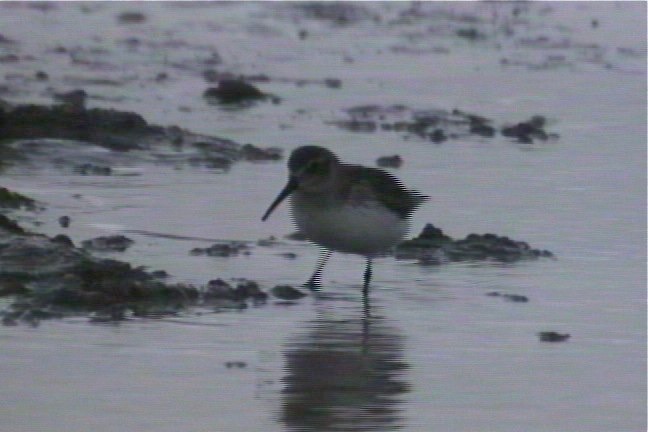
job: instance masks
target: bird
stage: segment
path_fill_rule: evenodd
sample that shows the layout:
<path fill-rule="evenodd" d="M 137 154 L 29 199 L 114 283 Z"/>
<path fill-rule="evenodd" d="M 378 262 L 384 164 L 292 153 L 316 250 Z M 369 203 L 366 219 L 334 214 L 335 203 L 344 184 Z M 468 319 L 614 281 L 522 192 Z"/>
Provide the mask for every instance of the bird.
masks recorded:
<path fill-rule="evenodd" d="M 363 296 L 367 298 L 372 274 L 372 259 L 386 254 L 407 235 L 411 216 L 418 207 L 430 198 L 417 191 L 408 189 L 394 176 L 383 170 L 376 168 L 344 163 L 330 149 L 308 144 L 292 151 L 287 164 L 289 172 L 288 182 L 262 216 L 262 221 L 266 221 L 272 213 L 286 198 L 290 197 L 291 215 L 298 231 L 309 240 L 322 248 L 313 274 L 305 285 L 313 289 L 319 288 L 322 271 L 333 252 L 356 254 L 367 258 L 363 280 Z"/>

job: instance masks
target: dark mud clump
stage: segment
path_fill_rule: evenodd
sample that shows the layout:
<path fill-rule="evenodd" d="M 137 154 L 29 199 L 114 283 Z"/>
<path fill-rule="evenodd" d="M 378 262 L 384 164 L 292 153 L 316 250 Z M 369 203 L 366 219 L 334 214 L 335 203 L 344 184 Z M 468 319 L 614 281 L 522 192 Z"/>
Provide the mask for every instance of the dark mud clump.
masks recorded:
<path fill-rule="evenodd" d="M 289 285 L 277 285 L 270 290 L 271 294 L 275 297 L 282 300 L 292 301 L 300 299 L 306 296 L 306 294 L 299 290 Z"/>
<path fill-rule="evenodd" d="M 534 139 L 544 141 L 546 141 L 551 138 L 556 138 L 557 134 L 550 134 L 545 131 L 544 128 L 546 121 L 545 117 L 537 115 L 526 121 L 524 121 L 511 126 L 506 126 L 501 129 L 501 134 L 506 137 L 515 138 L 519 143 L 530 144 L 534 142 Z"/>
<path fill-rule="evenodd" d="M 65 215 L 60 217 L 59 217 L 58 221 L 60 226 L 63 228 L 67 228 L 69 227 L 71 222 L 71 218 L 69 216 Z"/>
<path fill-rule="evenodd" d="M 360 3 L 350 2 L 328 2 L 315 1 L 311 2 L 298 2 L 291 5 L 305 18 L 332 23 L 337 26 L 342 26 L 354 24 L 358 22 L 367 20 L 380 21 L 380 16 L 372 12 Z"/>
<path fill-rule="evenodd" d="M 494 121 L 483 116 L 455 109 L 449 111 L 441 109 L 415 110 L 403 105 L 381 106 L 371 105 L 350 108 L 345 112 L 348 118 L 331 122 L 335 126 L 354 132 L 372 133 L 379 131 L 399 133 L 404 139 L 418 138 L 439 144 L 449 140 L 455 140 L 468 137 L 483 138 L 492 138 L 496 136 L 499 130 L 502 136 L 514 138 L 520 143 L 533 143 L 534 139 L 544 141 L 558 138 L 558 134 L 545 132 L 546 118 L 540 115 L 533 116 L 530 120 L 509 126 L 495 127 Z"/>
<path fill-rule="evenodd" d="M 221 279 L 216 279 L 208 282 L 203 294 L 202 299 L 203 305 L 211 306 L 217 309 L 245 309 L 249 300 L 255 305 L 264 304 L 268 297 L 267 293 L 262 291 L 256 282 L 244 279 L 239 281 L 235 286 Z"/>
<path fill-rule="evenodd" d="M 244 254 L 249 255 L 250 253 L 247 243 L 232 241 L 230 242 L 216 243 L 206 248 L 195 248 L 190 251 L 190 254 L 198 256 L 203 255 L 215 257 L 226 257 L 237 256 L 240 254 Z"/>
<path fill-rule="evenodd" d="M 0 105 L 0 135 L 3 139 L 0 143 L 0 162 L 21 160 L 39 155 L 49 155 L 60 164 L 66 158 L 72 160 L 72 170 L 82 175 L 112 175 L 110 164 L 119 155 L 130 151 L 159 149 L 172 151 L 156 152 L 152 155 L 157 163 L 202 165 L 226 170 L 233 163 L 240 160 L 281 160 L 281 150 L 274 148 L 262 148 L 249 144 L 242 146 L 228 139 L 192 133 L 177 126 L 166 127 L 150 124 L 138 113 L 99 108 L 86 109 L 84 98 L 67 98 L 60 104 L 48 106 L 30 104 L 14 106 Z M 104 157 L 103 163 L 91 162 L 80 152 L 55 155 L 52 148 L 39 151 L 39 146 L 69 147 L 73 144 L 80 146 L 91 144 L 112 150 L 111 154 Z M 44 142 L 48 139 L 72 140 L 64 143 Z"/>
<path fill-rule="evenodd" d="M 94 257 L 85 250 L 76 247 L 67 236 L 60 235 L 53 238 L 28 232 L 5 214 L 0 214 L 0 295 L 14 297 L 15 301 L 6 310 L 0 311 L 4 324 L 9 326 L 22 321 L 34 325 L 41 319 L 60 317 L 68 313 L 99 312 L 118 305 L 129 308 L 176 308 L 195 303 L 199 296 L 199 289 L 183 284 L 167 284 L 160 281 L 159 274 L 119 261 Z"/>
<path fill-rule="evenodd" d="M 493 291 L 486 294 L 488 296 L 495 297 L 499 297 L 508 301 L 519 303 L 525 303 L 529 301 L 528 297 L 523 295 L 515 294 L 501 293 L 497 291 Z"/>
<path fill-rule="evenodd" d="M 456 240 L 444 234 L 442 230 L 428 223 L 417 237 L 403 242 L 397 246 L 395 254 L 397 259 L 417 259 L 422 264 L 440 264 L 448 262 L 492 260 L 502 262 L 513 262 L 526 259 L 536 259 L 542 257 L 552 258 L 553 254 L 546 250 L 533 249 L 526 242 L 513 240 L 507 237 L 493 234 L 470 234 L 463 239 Z"/>
<path fill-rule="evenodd" d="M 117 17 L 118 22 L 122 24 L 138 24 L 142 23 L 146 21 L 146 17 L 143 13 L 135 11 L 129 11 L 120 13 Z"/>
<path fill-rule="evenodd" d="M 25 230 L 19 225 L 14 221 L 3 214 L 0 213 L 0 232 L 4 231 L 11 234 L 26 234 Z"/>
<path fill-rule="evenodd" d="M 19 193 L 11 191 L 4 187 L 0 187 L 0 209 L 20 209 L 33 210 L 37 209 L 36 201 Z"/>
<path fill-rule="evenodd" d="M 83 249 L 96 252 L 123 252 L 131 246 L 134 242 L 134 241 L 122 235 L 115 235 L 113 236 L 103 236 L 83 241 L 82 244 Z"/>
<path fill-rule="evenodd" d="M 262 148 L 255 146 L 252 144 L 246 144 L 241 147 L 240 152 L 240 156 L 243 160 L 252 161 L 277 161 L 282 159 L 282 150 L 278 148 L 274 147 Z"/>
<path fill-rule="evenodd" d="M 0 312 L 3 325 L 15 325 L 22 323 L 37 325 L 42 319 L 59 318 L 70 315 L 89 314 L 91 323 L 107 323 L 125 320 L 131 317 L 150 318 L 160 318 L 177 314 L 188 307 L 202 305 L 213 307 L 215 311 L 246 309 L 249 301 L 255 306 L 265 304 L 269 294 L 261 290 L 257 282 L 245 279 L 237 279 L 231 284 L 220 279 L 211 280 L 204 289 L 181 283 L 164 283 L 169 274 L 162 270 L 150 271 L 119 260 L 101 258 L 92 253 L 123 251 L 134 242 L 123 235 L 100 237 L 84 241 L 81 248 L 75 246 L 68 236 L 60 234 L 52 238 L 47 236 L 28 232 L 8 216 L 0 212 L 0 297 L 10 297 L 14 302 Z M 243 242 L 228 242 L 212 246 L 209 253 L 228 256 L 232 254 L 247 253 L 247 244 Z M 26 205 L 34 202 L 29 198 L 5 189 L 4 194 L 13 204 L 17 201 Z M 21 208 L 17 204 L 10 207 Z"/>
<path fill-rule="evenodd" d="M 554 331 L 544 331 L 538 333 L 539 340 L 543 342 L 562 342 L 566 341 L 570 338 L 570 334 L 566 333 L 562 334 Z"/>
<path fill-rule="evenodd" d="M 27 291 L 22 292 L 23 311 L 33 308 L 47 309 L 60 308 L 82 311 L 89 311 L 104 308 L 114 304 L 120 304 L 134 302 L 163 302 L 184 303 L 196 298 L 198 294 L 197 289 L 179 284 L 172 285 L 160 282 L 156 276 L 139 267 L 133 267 L 129 264 L 121 261 L 97 258 L 74 246 L 71 241 L 61 241 L 37 234 L 15 234 L 0 227 L 0 282 L 5 285 L 21 283 Z"/>
<path fill-rule="evenodd" d="M 219 81 L 218 86 L 208 88 L 203 95 L 208 101 L 213 101 L 221 104 L 240 105 L 247 105 L 253 102 L 269 99 L 278 103 L 278 98 L 260 91 L 257 87 L 242 80 L 232 79 L 224 79 Z"/>
<path fill-rule="evenodd" d="M 384 156 L 380 157 L 376 160 L 376 164 L 378 167 L 389 168 L 399 168 L 403 162 L 402 158 L 398 155 L 394 155 L 392 156 Z"/>
<path fill-rule="evenodd" d="M 111 167 L 92 164 L 90 163 L 85 163 L 77 165 L 73 166 L 73 171 L 78 174 L 83 175 L 108 176 L 112 175 L 112 171 Z"/>
<path fill-rule="evenodd" d="M 51 239 L 52 242 L 56 243 L 60 243 L 62 244 L 70 247 L 74 247 L 74 244 L 72 240 L 66 235 L 62 234 L 58 234 Z"/>
<path fill-rule="evenodd" d="M 140 141 L 143 137 L 164 136 L 164 130 L 158 127 L 149 126 L 143 118 L 135 113 L 101 109 L 88 109 L 82 108 L 72 109 L 66 104 L 50 106 L 30 105 L 20 105 L 8 111 L 0 111 L 0 134 L 6 139 L 18 139 L 51 138 L 76 140 L 95 143 L 113 150 L 124 151 L 142 148 Z"/>

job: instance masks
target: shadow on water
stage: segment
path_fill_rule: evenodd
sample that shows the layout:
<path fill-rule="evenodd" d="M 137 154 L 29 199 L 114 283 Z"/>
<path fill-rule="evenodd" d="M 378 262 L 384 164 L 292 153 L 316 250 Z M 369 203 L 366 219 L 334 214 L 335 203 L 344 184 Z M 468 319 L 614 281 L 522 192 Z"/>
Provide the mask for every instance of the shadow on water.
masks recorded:
<path fill-rule="evenodd" d="M 410 387 L 404 376 L 408 366 L 403 359 L 403 336 L 394 328 L 387 325 L 384 318 L 376 316 L 374 308 L 370 316 L 366 303 L 363 311 L 357 310 L 352 311 L 356 317 L 344 319 L 339 316 L 335 316 L 322 305 L 317 318 L 310 323 L 308 332 L 289 344 L 285 352 L 286 359 L 282 405 L 280 421 L 285 424 L 287 430 L 372 431 L 401 428 L 403 424 L 401 404 Z"/>

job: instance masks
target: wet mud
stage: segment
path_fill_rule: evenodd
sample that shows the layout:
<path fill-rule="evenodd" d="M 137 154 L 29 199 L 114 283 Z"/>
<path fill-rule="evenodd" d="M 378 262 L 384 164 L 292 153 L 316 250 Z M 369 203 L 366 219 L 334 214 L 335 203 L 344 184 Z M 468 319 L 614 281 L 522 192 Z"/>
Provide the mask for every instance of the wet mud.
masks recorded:
<path fill-rule="evenodd" d="M 444 142 L 469 138 L 494 138 L 499 134 L 518 143 L 525 144 L 556 141 L 560 137 L 557 133 L 545 130 L 547 123 L 546 117 L 542 115 L 536 115 L 527 120 L 497 125 L 495 121 L 480 114 L 469 113 L 456 108 L 448 110 L 442 109 L 429 109 L 425 110 L 415 109 L 402 105 L 382 106 L 370 105 L 354 107 L 346 110 L 346 118 L 332 121 L 331 124 L 349 131 L 363 133 L 388 132 L 399 134 L 403 139 L 418 139 L 440 144 Z M 390 164 L 390 160 L 383 160 L 379 163 L 385 163 Z"/>
<path fill-rule="evenodd" d="M 103 236 L 83 241 L 80 247 L 75 246 L 68 236 L 61 234 L 51 237 L 25 230 L 8 215 L 0 213 L 0 297 L 9 297 L 15 300 L 1 312 L 5 326 L 20 323 L 36 325 L 43 319 L 58 318 L 71 314 L 89 314 L 91 322 L 121 321 L 130 316 L 159 318 L 195 306 L 206 306 L 215 311 L 246 309 L 249 303 L 258 306 L 265 304 L 269 296 L 255 281 L 243 279 L 230 283 L 221 279 L 211 280 L 201 287 L 163 281 L 168 275 L 164 270 L 150 271 L 116 259 L 102 258 L 102 254 L 123 252 L 133 244 L 133 240 L 123 235 Z M 494 260 L 506 262 L 554 256 L 548 251 L 533 249 L 526 243 L 491 234 L 480 235 L 470 234 L 464 239 L 454 240 L 429 223 L 418 236 L 399 245 L 395 253 L 396 259 L 413 259 L 424 265 L 471 260 Z M 224 258 L 250 254 L 253 246 L 245 242 L 233 241 L 191 250 L 190 254 Z M 38 208 L 36 201 L 3 187 L 0 197 L 0 209 L 25 209 L 33 212 Z M 268 291 L 277 300 L 290 303 L 306 296 L 302 291 L 289 285 L 278 285 Z M 498 296 L 513 302 L 529 301 L 525 296 L 492 292 L 489 296 Z M 259 241 L 257 247 L 271 247 L 278 243 L 273 239 L 270 243 Z M 302 238 L 293 234 L 291 238 Z"/>
<path fill-rule="evenodd" d="M 454 239 L 432 224 L 428 223 L 417 237 L 403 242 L 396 247 L 395 254 L 396 259 L 414 259 L 423 265 L 435 265 L 453 262 L 470 261 L 482 261 L 513 262 L 523 260 L 543 258 L 555 258 L 553 253 L 547 250 L 534 249 L 527 242 L 514 240 L 507 237 L 489 233 L 481 235 L 472 233 L 461 239 Z"/>
<path fill-rule="evenodd" d="M 87 109 L 83 100 L 45 106 L 30 104 L 12 106 L 5 104 L 0 110 L 0 153 L 3 157 L 0 165 L 20 162 L 39 156 L 59 165 L 70 165 L 69 169 L 76 174 L 105 176 L 114 174 L 110 164 L 125 160 L 129 158 L 176 165 L 197 166 L 227 170 L 233 163 L 243 160 L 252 161 L 279 160 L 282 156 L 281 150 L 273 147 L 263 148 L 250 144 L 240 145 L 228 139 L 194 133 L 176 126 L 162 126 L 150 124 L 139 114 L 131 112 L 98 108 Z M 65 158 L 65 151 L 73 146 L 90 148 L 94 146 L 106 149 L 111 152 L 100 157 L 96 155 L 84 157 L 77 155 L 78 151 L 72 149 Z M 134 154 L 138 151 L 147 152 L 145 158 L 142 153 Z"/>
<path fill-rule="evenodd" d="M 219 109 L 248 108 L 260 103 L 280 104 L 283 96 L 265 91 L 265 85 L 320 86 L 331 91 L 346 91 L 341 78 L 332 77 L 288 75 L 238 67 L 216 48 L 165 36 L 160 42 L 138 32 L 110 41 L 97 37 L 79 45 L 59 44 L 31 54 L 21 41 L 0 33 L 0 63 L 14 65 L 36 60 L 66 58 L 75 73 L 61 73 L 42 67 L 29 72 L 9 74 L 7 83 L 0 86 L 0 95 L 9 98 L 32 93 L 53 98 L 54 104 L 12 103 L 0 99 L 0 167 L 12 164 L 48 164 L 80 176 L 124 176 L 115 166 L 131 162 L 163 164 L 227 172 L 238 161 L 280 161 L 284 156 L 281 148 L 237 143 L 229 138 L 196 133 L 178 126 L 152 124 L 137 112 L 87 105 L 123 102 L 123 97 L 107 97 L 102 88 L 127 88 L 135 83 L 144 88 L 170 84 L 184 74 L 198 76 L 207 87 L 195 99 L 218 105 Z M 378 26 L 393 36 L 382 49 L 393 55 L 418 55 L 448 56 L 465 44 L 497 46 L 502 67 L 534 70 L 588 64 L 614 69 L 622 60 L 642 55 L 622 46 L 612 53 L 595 44 L 586 45 L 548 31 L 535 21 L 553 11 L 551 5 L 538 9 L 526 4 L 503 5 L 490 16 L 466 9 L 448 10 L 433 4 L 416 3 L 376 9 L 358 2 L 276 4 L 262 13 L 289 25 L 297 40 L 307 44 L 323 29 L 343 30 L 358 26 Z M 68 236 L 60 234 L 51 238 L 25 230 L 11 217 L 10 210 L 36 210 L 40 205 L 27 197 L 0 187 L 0 274 L 3 294 L 28 298 L 30 303 L 42 309 L 61 305 L 73 310 L 97 309 L 162 299 L 177 306 L 228 300 L 239 307 L 249 300 L 262 301 L 267 295 L 253 281 L 229 283 L 217 278 L 199 288 L 163 282 L 165 271 L 153 272 L 101 256 L 126 251 L 134 242 L 123 235 L 86 239 L 77 247 Z M 559 121 L 544 113 L 503 122 L 456 107 L 415 107 L 402 104 L 357 105 L 334 113 L 334 119 L 321 122 L 350 132 L 394 134 L 406 140 L 422 140 L 437 144 L 456 142 L 467 138 L 486 141 L 501 139 L 524 145 L 556 142 L 561 137 L 552 129 Z M 515 262 L 523 260 L 554 257 L 550 251 L 532 248 L 528 243 L 493 234 L 471 234 L 455 240 L 430 223 L 418 236 L 399 244 L 394 253 L 395 258 L 430 265 L 467 261 Z M 254 247 L 271 247 L 280 243 L 275 239 L 262 239 L 257 243 L 230 241 L 188 251 L 192 255 L 227 259 L 252 254 Z M 123 30 L 142 28 L 154 20 L 151 14 L 140 10 L 122 10 L 111 17 Z M 153 61 L 143 76 L 119 73 L 117 55 L 135 63 L 160 58 L 164 52 L 164 62 Z M 303 294 L 288 285 L 277 285 L 268 292 L 281 300 L 295 300 Z M 354 64 L 364 50 L 352 45 L 339 51 L 342 64 Z M 398 168 L 408 161 L 397 154 L 376 158 L 377 167 Z M 102 11 L 102 4 L 82 4 L 79 11 L 87 17 Z M 250 27 L 250 34 L 265 37 L 277 34 L 271 27 Z M 487 294 L 514 302 L 524 302 L 523 296 L 496 292 Z M 59 217 L 60 227 L 73 231 L 69 216 Z M 195 59 L 165 55 L 191 51 Z M 298 256 L 293 252 L 282 252 L 289 263 Z M 287 236 L 292 240 L 305 240 L 298 232 Z M 603 23 L 595 16 L 591 24 L 594 29 Z M 112 312 L 102 317 L 122 317 L 123 313 Z M 189 112 L 196 107 L 180 106 L 176 109 Z M 13 311 L 10 321 L 21 315 Z M 96 147 L 109 151 L 98 154 Z"/>

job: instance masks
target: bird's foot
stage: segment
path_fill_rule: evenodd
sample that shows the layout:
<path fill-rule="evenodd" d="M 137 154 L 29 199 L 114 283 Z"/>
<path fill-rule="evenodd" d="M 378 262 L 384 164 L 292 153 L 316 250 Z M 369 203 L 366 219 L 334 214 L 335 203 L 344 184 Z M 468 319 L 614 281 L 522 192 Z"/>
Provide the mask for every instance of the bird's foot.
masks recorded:
<path fill-rule="evenodd" d="M 304 287 L 316 292 L 321 291 L 322 285 L 317 281 L 313 279 L 310 279 L 302 285 Z"/>

